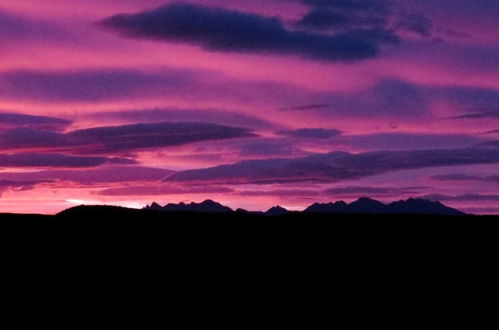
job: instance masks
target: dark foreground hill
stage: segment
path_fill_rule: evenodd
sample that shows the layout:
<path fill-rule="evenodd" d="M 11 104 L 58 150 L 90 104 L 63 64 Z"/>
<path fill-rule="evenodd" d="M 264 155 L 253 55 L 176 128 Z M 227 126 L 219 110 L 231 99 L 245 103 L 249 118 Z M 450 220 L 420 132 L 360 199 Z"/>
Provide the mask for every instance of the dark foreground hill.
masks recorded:
<path fill-rule="evenodd" d="M 62 300 L 74 297 L 90 299 L 95 303 L 109 299 L 121 302 L 150 302 L 172 302 L 177 305 L 194 303 L 209 307 L 220 298 L 237 309 L 243 303 L 271 308 L 278 300 L 280 304 L 300 304 L 306 301 L 318 303 L 324 300 L 337 302 L 344 307 L 359 303 L 375 306 L 382 299 L 401 301 L 424 298 L 429 305 L 430 296 L 460 297 L 478 290 L 492 290 L 489 278 L 494 274 L 495 258 L 499 243 L 499 217 L 406 215 L 386 214 L 370 215 L 291 213 L 269 217 L 245 212 L 210 213 L 139 210 L 101 206 L 82 206 L 67 210 L 55 216 L 0 215 L 0 235 L 3 251 L 7 252 L 3 262 L 9 289 L 36 292 L 39 297 L 58 294 Z M 471 282 L 473 289 L 466 288 Z"/>

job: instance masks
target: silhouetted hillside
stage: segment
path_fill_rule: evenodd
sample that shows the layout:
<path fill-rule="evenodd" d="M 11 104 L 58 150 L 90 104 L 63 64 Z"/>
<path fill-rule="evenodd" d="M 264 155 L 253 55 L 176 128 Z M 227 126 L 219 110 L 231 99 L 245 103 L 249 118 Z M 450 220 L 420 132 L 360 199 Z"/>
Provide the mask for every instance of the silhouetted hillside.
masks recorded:
<path fill-rule="evenodd" d="M 485 265 L 495 266 L 487 255 L 498 251 L 499 217 L 375 214 L 368 215 L 286 212 L 279 208 L 270 209 L 284 214 L 271 216 L 243 211 L 216 213 L 193 211 L 166 212 L 149 208 L 141 210 L 107 206 L 77 206 L 53 216 L 0 215 L 1 244 L 8 253 L 3 265 L 7 269 L 8 283 L 21 283 L 11 288 L 47 288 L 52 296 L 56 287 L 62 291 L 70 290 L 72 296 L 94 299 L 104 292 L 118 300 L 151 301 L 146 295 L 169 299 L 178 304 L 197 302 L 210 307 L 215 297 L 233 303 L 236 308 L 242 302 L 261 305 L 272 302 L 267 298 L 272 297 L 282 302 L 311 301 L 319 302 L 315 295 L 337 299 L 344 305 L 354 304 L 360 299 L 374 305 L 380 296 L 397 302 L 406 297 L 428 297 L 437 285 L 439 291 L 452 296 L 458 285 L 463 295 L 463 282 L 459 277 L 465 264 L 474 271 Z M 364 211 L 379 207 L 378 203 L 360 200 Z M 481 270 L 482 277 L 475 287 L 484 281 L 487 270 Z"/>

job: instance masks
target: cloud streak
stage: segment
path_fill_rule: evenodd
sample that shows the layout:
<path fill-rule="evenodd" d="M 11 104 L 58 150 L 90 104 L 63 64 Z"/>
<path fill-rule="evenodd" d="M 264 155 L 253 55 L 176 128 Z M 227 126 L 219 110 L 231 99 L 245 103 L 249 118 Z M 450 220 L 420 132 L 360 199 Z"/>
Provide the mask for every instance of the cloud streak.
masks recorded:
<path fill-rule="evenodd" d="M 99 191 L 98 194 L 104 196 L 146 196 L 169 195 L 202 194 L 228 194 L 233 192 L 233 190 L 229 188 L 223 187 L 197 186 L 191 187 L 192 186 L 173 185 L 167 186 L 163 184 L 162 186 L 155 185 L 139 186 L 135 186 L 112 188 Z"/>
<path fill-rule="evenodd" d="M 465 194 L 452 196 L 448 195 L 436 194 L 426 195 L 421 198 L 430 200 L 439 201 L 468 202 L 473 201 L 478 202 L 482 202 L 491 201 L 495 202 L 499 201 L 499 195 L 495 194 Z"/>
<path fill-rule="evenodd" d="M 85 157 L 60 154 L 50 153 L 51 154 L 33 153 L 20 153 L 16 154 L 0 154 L 0 167 L 57 167 L 68 168 L 91 167 L 107 164 L 134 164 L 135 161 L 128 159 L 120 158 L 98 157 L 91 156 Z"/>
<path fill-rule="evenodd" d="M 124 165 L 108 165 L 96 168 L 74 169 L 52 169 L 39 171 L 19 172 L 4 172 L 0 173 L 0 181 L 3 180 L 7 182 L 15 182 L 25 180 L 36 182 L 41 181 L 58 182 L 56 181 L 71 182 L 83 185 L 95 185 L 119 183 L 144 182 L 158 182 L 165 177 L 175 172 L 167 169 L 145 167 L 134 165 L 122 166 Z"/>
<path fill-rule="evenodd" d="M 262 119 L 257 116 L 250 115 L 224 109 L 202 108 L 155 108 L 153 109 L 140 109 L 113 111 L 105 111 L 93 113 L 85 115 L 86 119 L 100 121 L 106 121 L 130 123 L 158 123 L 171 121 L 174 122 L 198 122 L 233 126 L 264 130 L 275 129 L 283 125 Z"/>
<path fill-rule="evenodd" d="M 59 40 L 67 37 L 67 33 L 64 32 L 64 30 L 49 22 L 37 19 L 29 19 L 20 15 L 6 11 L 0 9 L 0 40 L 12 42 L 26 41 L 37 42 L 43 42 Z"/>
<path fill-rule="evenodd" d="M 386 151 L 354 154 L 343 152 L 336 152 L 314 155 L 302 158 L 292 159 L 287 158 L 277 159 L 253 160 L 239 162 L 231 165 L 223 165 L 210 168 L 178 172 L 166 178 L 165 181 L 190 182 L 202 182 L 232 184 L 261 184 L 307 182 L 337 182 L 362 178 L 394 171 L 426 168 L 433 167 L 499 163 L 499 150 L 486 148 L 463 148 L 459 149 L 401 151 L 394 152 Z"/>
<path fill-rule="evenodd" d="M 14 191 L 18 192 L 21 191 L 25 191 L 34 189 L 36 185 L 49 182 L 49 181 L 45 180 L 29 181 L 23 180 L 25 181 L 20 181 L 4 180 L 0 179 L 0 196 L 1 198 L 2 193 L 6 191 Z"/>
<path fill-rule="evenodd" d="M 297 102 L 303 98 L 315 95 L 309 90 L 305 88 L 286 83 L 261 80 L 244 80 L 224 75 L 219 72 L 201 69 L 192 69 L 167 67 L 153 69 L 101 68 L 82 68 L 75 70 L 67 70 L 19 69 L 0 72 L 0 99 L 10 101 L 34 102 L 64 104 L 69 103 L 90 103 L 98 104 L 116 101 L 158 100 L 180 101 L 222 101 L 246 104 L 250 103 L 268 105 L 286 101 Z"/>
<path fill-rule="evenodd" d="M 162 123 L 137 124 L 114 126 L 96 127 L 63 133 L 49 132 L 30 129 L 15 129 L 0 134 L 0 148 L 7 150 L 25 149 L 38 150 L 59 150 L 77 153 L 95 154 L 129 151 L 182 145 L 195 142 L 250 137 L 255 137 L 248 129 L 221 125 L 202 123 L 163 122 Z"/>
<path fill-rule="evenodd" d="M 395 196 L 408 195 L 414 195 L 425 189 L 427 187 L 382 187 L 360 186 L 350 186 L 348 187 L 341 187 L 331 188 L 324 191 L 328 195 L 344 197 L 353 197 L 355 198 L 360 196 L 367 197 Z"/>
<path fill-rule="evenodd" d="M 81 101 L 92 102 L 120 99 L 127 97 L 156 95 L 160 93 L 167 93 L 177 92 L 185 86 L 195 82 L 194 73 L 188 70 L 169 69 L 159 72 L 151 73 L 138 70 L 116 69 L 91 69 L 66 71 L 16 70 L 0 73 L 0 96 L 10 99 L 15 98 L 29 99 L 40 101 L 73 102 Z"/>
<path fill-rule="evenodd" d="M 0 112 L 0 129 L 23 128 L 29 128 L 33 129 L 55 131 L 59 131 L 65 128 L 71 124 L 71 121 L 64 119 L 57 118 L 45 116 L 33 115 L 22 114 L 7 112 Z"/>
<path fill-rule="evenodd" d="M 304 128 L 300 129 L 281 131 L 277 134 L 294 138 L 309 139 L 327 139 L 331 138 L 336 137 L 343 133 L 339 130 L 334 129 L 316 128 Z"/>

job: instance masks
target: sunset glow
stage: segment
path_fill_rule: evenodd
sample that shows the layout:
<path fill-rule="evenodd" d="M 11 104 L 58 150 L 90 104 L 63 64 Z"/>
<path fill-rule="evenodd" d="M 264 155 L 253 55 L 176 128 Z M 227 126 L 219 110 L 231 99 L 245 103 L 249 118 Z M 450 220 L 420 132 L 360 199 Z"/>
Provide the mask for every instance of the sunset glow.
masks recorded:
<path fill-rule="evenodd" d="M 299 211 L 314 202 L 351 201 L 363 196 L 389 201 L 412 197 L 430 198 L 467 212 L 499 215 L 499 2 L 475 0 L 195 0 L 182 2 L 162 0 L 0 0 L 0 212 L 52 214 L 78 204 L 108 204 L 139 208 L 155 201 L 162 203 L 213 199 L 234 209 L 264 210 L 277 204 Z"/>

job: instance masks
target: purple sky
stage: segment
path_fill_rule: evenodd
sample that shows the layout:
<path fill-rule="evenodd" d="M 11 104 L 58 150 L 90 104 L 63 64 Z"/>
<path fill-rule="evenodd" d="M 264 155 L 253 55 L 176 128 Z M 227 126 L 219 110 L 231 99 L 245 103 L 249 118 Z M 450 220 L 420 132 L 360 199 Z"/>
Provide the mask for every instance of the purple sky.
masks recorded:
<path fill-rule="evenodd" d="M 292 209 L 301 209 L 316 201 L 353 200 L 363 196 L 389 201 L 410 197 L 426 197 L 469 212 L 499 214 L 499 2 L 487 0 L 197 0 L 180 2 L 163 0 L 1 0 L 0 9 L 0 211 L 54 213 L 77 204 L 114 204 L 140 208 L 154 200 L 160 203 L 213 199 L 234 208 L 265 209 L 277 204 Z"/>

